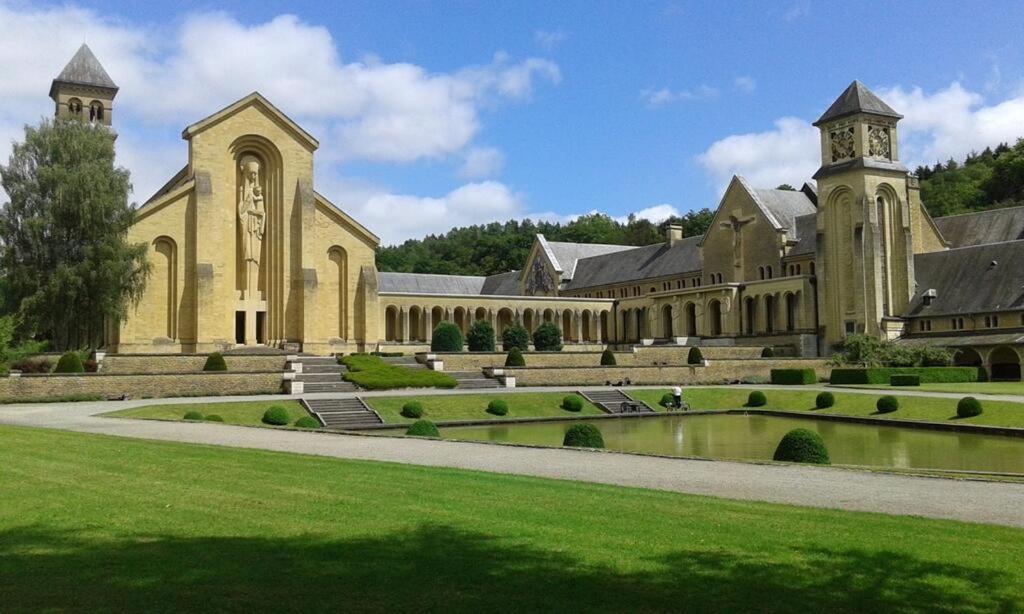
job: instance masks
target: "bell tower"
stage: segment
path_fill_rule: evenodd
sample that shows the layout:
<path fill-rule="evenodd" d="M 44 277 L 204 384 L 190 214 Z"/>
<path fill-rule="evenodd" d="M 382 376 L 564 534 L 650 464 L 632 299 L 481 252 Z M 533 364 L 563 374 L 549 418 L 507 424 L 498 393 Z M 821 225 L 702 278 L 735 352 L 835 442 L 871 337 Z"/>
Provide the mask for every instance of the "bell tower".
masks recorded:
<path fill-rule="evenodd" d="M 860 333 L 891 338 L 902 334 L 903 324 L 901 317 L 913 292 L 914 283 L 912 230 L 917 222 L 911 216 L 921 215 L 917 207 L 910 207 L 907 170 L 898 160 L 897 123 L 902 117 L 861 83 L 855 80 L 814 124 L 820 131 L 822 164 L 814 176 L 818 183 L 817 254 L 821 318 L 819 334 L 827 348 L 849 334 Z"/>
<path fill-rule="evenodd" d="M 61 72 L 52 82 L 49 95 L 55 102 L 55 117 L 62 118 L 78 119 L 105 126 L 111 126 L 113 101 L 119 89 L 113 81 L 87 45 L 83 44 Z"/>

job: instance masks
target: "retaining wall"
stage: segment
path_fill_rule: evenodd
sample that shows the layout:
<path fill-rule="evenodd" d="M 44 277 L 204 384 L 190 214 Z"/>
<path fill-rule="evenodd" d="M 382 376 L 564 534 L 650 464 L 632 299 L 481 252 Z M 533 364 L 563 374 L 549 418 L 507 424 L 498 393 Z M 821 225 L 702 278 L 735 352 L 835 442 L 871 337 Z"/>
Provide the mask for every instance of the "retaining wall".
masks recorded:
<path fill-rule="evenodd" d="M 827 376 L 830 369 L 827 361 L 814 359 L 757 359 L 753 360 L 711 360 L 704 366 L 635 366 L 543 367 L 503 368 L 504 375 L 515 377 L 517 387 L 531 386 L 600 385 L 628 380 L 634 385 L 711 384 L 754 378 L 768 379 L 772 368 L 813 368 L 820 379 Z"/>
<path fill-rule="evenodd" d="M 114 375 L 101 373 L 30 375 L 0 378 L 0 402 L 15 402 L 84 395 L 112 398 L 128 395 L 134 397 L 216 396 L 254 394 L 272 394 L 282 392 L 282 372 L 249 373 L 215 372 L 201 372 L 185 374 L 146 374 Z"/>
<path fill-rule="evenodd" d="M 682 346 L 654 346 L 642 347 L 638 346 L 635 351 L 613 352 L 618 366 L 657 366 L 666 365 L 681 366 L 686 365 L 691 347 Z M 530 352 L 523 354 L 528 367 L 584 367 L 600 365 L 601 352 Z M 475 371 L 490 367 L 504 367 L 507 354 L 503 352 L 486 353 L 464 352 L 462 353 L 436 353 L 437 358 L 443 361 L 445 371 Z M 730 359 L 753 359 L 761 356 L 762 347 L 730 346 L 730 347 L 701 347 L 702 356 L 707 360 Z M 423 355 L 418 356 L 422 362 Z"/>
<path fill-rule="evenodd" d="M 142 354 L 112 354 L 104 357 L 100 365 L 100 372 L 104 374 L 176 374 L 201 372 L 207 358 L 207 354 L 182 354 L 178 355 Z M 282 355 L 245 354 L 235 355 L 228 354 L 223 356 L 229 372 L 246 373 L 281 371 L 285 369 L 286 357 Z"/>

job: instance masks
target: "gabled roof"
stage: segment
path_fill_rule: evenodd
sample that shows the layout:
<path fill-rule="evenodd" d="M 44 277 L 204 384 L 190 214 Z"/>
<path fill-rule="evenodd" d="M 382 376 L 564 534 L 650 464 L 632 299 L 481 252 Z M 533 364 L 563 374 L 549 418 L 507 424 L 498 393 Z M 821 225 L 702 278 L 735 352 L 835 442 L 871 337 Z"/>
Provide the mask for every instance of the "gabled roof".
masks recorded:
<path fill-rule="evenodd" d="M 193 136 L 251 106 L 257 106 L 263 109 L 286 129 L 307 145 L 312 150 L 317 149 L 319 145 L 318 141 L 260 94 L 258 92 L 254 92 L 209 116 L 185 128 L 182 134 L 182 139 L 189 139 Z"/>
<path fill-rule="evenodd" d="M 573 278 L 579 260 L 596 256 L 636 249 L 636 246 L 630 246 L 603 244 L 594 244 L 548 241 L 541 235 L 537 236 L 542 245 L 555 270 L 561 273 L 561 281 L 567 281 Z"/>
<path fill-rule="evenodd" d="M 816 207 L 807 194 L 801 191 L 770 189 L 751 188 L 741 176 L 740 180 L 755 202 L 765 214 L 776 230 L 784 229 L 795 232 L 795 220 L 799 217 L 816 213 Z"/>
<path fill-rule="evenodd" d="M 54 96 L 54 91 L 59 83 L 97 87 L 113 90 L 116 94 L 118 87 L 113 81 L 88 46 L 84 42 L 62 71 L 52 82 L 50 96 Z"/>
<path fill-rule="evenodd" d="M 936 227 L 951 247 L 958 247 L 1024 240 L 1024 206 L 935 218 L 932 219 Z"/>
<path fill-rule="evenodd" d="M 357 234 L 361 234 L 374 248 L 378 247 L 380 243 L 380 238 L 374 233 L 360 223 L 355 219 L 318 192 L 314 191 L 314 199 L 329 212 L 351 226 Z"/>
<path fill-rule="evenodd" d="M 817 227 L 816 214 L 801 215 L 795 219 L 795 237 L 797 241 L 796 245 L 792 247 L 786 256 L 792 257 L 816 254 L 816 249 Z"/>
<path fill-rule="evenodd" d="M 143 207 L 174 191 L 183 185 L 192 178 L 187 164 L 182 169 L 177 172 L 173 177 L 160 188 L 148 199 L 141 206 Z"/>
<path fill-rule="evenodd" d="M 441 275 L 393 272 L 378 272 L 378 292 L 383 293 L 438 294 L 445 295 L 477 295 L 481 293 L 485 278 L 477 276 Z"/>
<path fill-rule="evenodd" d="M 859 81 L 854 80 L 813 125 L 815 126 L 847 116 L 859 113 L 866 113 L 885 116 L 899 119 L 903 117 L 878 97 Z"/>
<path fill-rule="evenodd" d="M 1024 241 L 1007 242 L 958 248 L 914 255 L 916 289 L 909 304 L 906 316 L 931 316 L 1014 310 L 1024 308 L 1024 265 Z M 925 306 L 923 294 L 934 289 L 938 295 Z"/>
<path fill-rule="evenodd" d="M 519 279 L 520 271 L 516 270 L 508 272 L 492 275 L 485 278 L 481 291 L 482 295 L 499 295 L 508 296 L 519 295 Z"/>
<path fill-rule="evenodd" d="M 565 290 L 575 290 L 634 281 L 639 282 L 646 279 L 677 275 L 699 271 L 701 267 L 700 235 L 682 239 L 671 246 L 667 243 L 656 244 L 620 252 L 606 254 L 579 260 L 574 277 L 566 286 Z"/>

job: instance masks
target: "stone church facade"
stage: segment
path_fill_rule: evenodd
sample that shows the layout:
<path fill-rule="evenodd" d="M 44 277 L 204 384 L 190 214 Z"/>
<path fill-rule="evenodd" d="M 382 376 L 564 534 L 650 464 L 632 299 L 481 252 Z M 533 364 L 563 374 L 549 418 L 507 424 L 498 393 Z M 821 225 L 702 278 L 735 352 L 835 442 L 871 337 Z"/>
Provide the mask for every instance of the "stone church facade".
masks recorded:
<path fill-rule="evenodd" d="M 922 203 L 916 178 L 899 162 L 898 113 L 858 82 L 853 82 L 815 123 L 821 134 L 821 167 L 800 190 L 761 189 L 736 176 L 728 185 L 705 235 L 683 238 L 680 228 L 669 226 L 663 243 L 642 247 L 551 242 L 539 234 L 521 270 L 485 277 L 378 272 L 373 258 L 380 239 L 314 189 L 313 171 L 317 140 L 256 92 L 185 128 L 189 154 L 185 166 L 142 206 L 128 239 L 148 244 L 154 272 L 141 302 L 111 336 L 109 350 L 122 353 L 206 352 L 245 346 L 266 346 L 319 354 L 428 346 L 433 328 L 441 321 L 453 321 L 465 330 L 476 320 L 487 319 L 499 333 L 515 322 L 532 329 L 547 321 L 558 323 L 567 342 L 582 347 L 644 343 L 771 345 L 802 355 L 824 355 L 847 334 L 861 333 L 913 343 L 932 342 L 956 349 L 959 362 L 994 367 L 1018 377 L 1024 348 L 1024 206 L 932 220 Z M 85 45 L 50 88 L 57 114 L 110 125 L 117 87 Z"/>

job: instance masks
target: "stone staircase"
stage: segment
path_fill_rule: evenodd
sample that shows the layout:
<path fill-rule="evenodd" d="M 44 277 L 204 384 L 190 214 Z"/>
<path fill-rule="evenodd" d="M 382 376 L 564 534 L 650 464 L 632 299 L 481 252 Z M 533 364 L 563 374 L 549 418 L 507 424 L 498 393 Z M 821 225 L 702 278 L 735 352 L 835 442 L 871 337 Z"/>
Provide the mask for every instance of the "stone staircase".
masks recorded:
<path fill-rule="evenodd" d="M 295 362 L 302 365 L 301 372 L 296 374 L 295 381 L 303 382 L 303 393 L 340 392 L 354 392 L 359 389 L 353 384 L 342 379 L 342 375 L 347 371 L 346 367 L 338 363 L 336 357 L 321 357 L 300 355 Z"/>
<path fill-rule="evenodd" d="M 359 397 L 349 397 L 351 398 L 328 399 L 302 399 L 302 403 L 326 428 L 351 430 L 375 426 L 384 423 L 379 415 L 373 410 Z"/>
<path fill-rule="evenodd" d="M 639 413 L 652 413 L 655 411 L 645 403 L 635 400 L 620 389 L 613 388 L 609 389 L 581 391 L 577 392 L 586 399 L 607 413 L 616 414 L 623 413 L 622 408 L 622 403 L 627 403 L 631 405 L 636 405 Z"/>
<path fill-rule="evenodd" d="M 457 382 L 457 389 L 494 389 L 502 387 L 498 380 L 488 377 L 481 371 L 476 372 L 470 371 L 444 371 L 444 373 L 454 378 Z"/>

